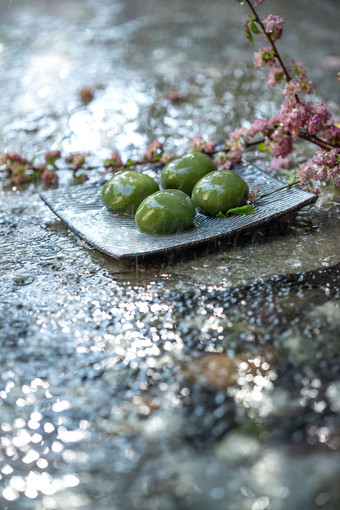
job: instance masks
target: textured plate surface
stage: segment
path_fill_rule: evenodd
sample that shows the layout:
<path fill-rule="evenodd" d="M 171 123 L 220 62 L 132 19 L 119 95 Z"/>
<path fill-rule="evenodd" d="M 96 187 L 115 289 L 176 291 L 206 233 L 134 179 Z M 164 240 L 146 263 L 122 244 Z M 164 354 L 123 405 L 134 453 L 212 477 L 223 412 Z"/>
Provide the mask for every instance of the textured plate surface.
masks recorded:
<path fill-rule="evenodd" d="M 239 232 L 243 232 L 273 220 L 290 212 L 301 208 L 316 201 L 316 196 L 294 187 L 289 191 L 283 190 L 261 200 L 255 205 L 256 213 L 251 215 L 233 216 L 226 218 L 215 218 L 207 217 L 197 213 L 192 228 L 184 232 L 169 235 L 155 236 L 141 233 L 137 227 L 133 218 L 125 217 L 112 214 L 104 206 L 100 197 L 103 182 L 54 190 L 43 193 L 41 197 L 54 213 L 78 235 L 88 243 L 102 252 L 114 258 L 127 259 L 134 257 L 168 252 L 182 248 L 192 247 Z M 236 170 L 247 182 L 250 188 L 258 186 L 260 194 L 268 193 L 282 187 L 282 183 L 264 173 L 252 164 L 245 163 Z"/>

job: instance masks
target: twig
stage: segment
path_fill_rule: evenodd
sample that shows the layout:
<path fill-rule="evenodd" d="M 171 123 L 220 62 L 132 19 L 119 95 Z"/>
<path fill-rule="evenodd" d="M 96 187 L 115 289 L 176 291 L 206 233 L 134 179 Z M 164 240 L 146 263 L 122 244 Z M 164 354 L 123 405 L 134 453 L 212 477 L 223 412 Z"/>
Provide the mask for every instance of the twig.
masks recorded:
<path fill-rule="evenodd" d="M 250 203 L 254 203 L 253 204 L 260 200 L 277 192 L 286 189 L 291 189 L 291 187 L 300 183 L 300 181 L 296 181 L 292 183 L 279 188 L 271 192 L 264 194 L 263 194 L 258 197 L 253 201 Z"/>
<path fill-rule="evenodd" d="M 300 129 L 299 138 L 300 138 L 315 144 L 326 150 L 339 149 L 340 147 L 339 145 L 334 145 L 321 139 L 315 135 L 312 135 L 305 131 L 301 130 Z"/>

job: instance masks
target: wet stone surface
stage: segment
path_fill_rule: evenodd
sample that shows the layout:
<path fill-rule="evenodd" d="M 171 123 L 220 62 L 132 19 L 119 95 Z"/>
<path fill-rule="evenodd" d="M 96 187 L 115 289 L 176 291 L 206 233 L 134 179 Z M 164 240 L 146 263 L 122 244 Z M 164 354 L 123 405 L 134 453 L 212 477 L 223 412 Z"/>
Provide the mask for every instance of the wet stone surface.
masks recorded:
<path fill-rule="evenodd" d="M 11 510 L 131 509 L 146 510 L 225 510 L 336 510 L 340 504 L 338 481 L 340 456 L 339 315 L 340 301 L 339 196 L 331 191 L 323 193 L 317 205 L 250 234 L 192 252 L 122 264 L 99 254 L 69 231 L 38 198 L 43 185 L 12 188 L 2 174 L 0 208 L 0 403 L 0 508 Z M 280 94 L 264 90 L 261 72 L 252 71 L 248 43 L 243 40 L 242 25 L 247 12 L 236 2 L 175 1 L 147 2 L 101 0 L 11 3 L 0 1 L 1 116 L 0 150 L 15 150 L 28 157 L 54 147 L 67 151 L 90 150 L 103 157 L 116 148 L 125 155 L 139 154 L 147 142 L 161 136 L 170 150 L 182 152 L 193 133 L 222 140 L 226 129 L 256 116 L 273 113 L 279 104 Z M 285 52 L 304 61 L 325 101 L 329 102 L 338 116 L 339 89 L 335 83 L 339 6 L 333 0 L 317 3 L 299 0 L 295 11 L 275 0 L 262 9 L 283 15 L 287 23 Z M 82 107 L 76 92 L 84 85 L 99 85 L 94 101 Z M 164 98 L 172 88 L 188 95 L 188 102 L 173 105 Z M 301 145 L 296 161 L 302 161 L 310 150 Z M 65 171 L 59 186 L 68 186 L 72 181 Z M 93 181 L 103 177 L 104 169 L 89 174 Z"/>

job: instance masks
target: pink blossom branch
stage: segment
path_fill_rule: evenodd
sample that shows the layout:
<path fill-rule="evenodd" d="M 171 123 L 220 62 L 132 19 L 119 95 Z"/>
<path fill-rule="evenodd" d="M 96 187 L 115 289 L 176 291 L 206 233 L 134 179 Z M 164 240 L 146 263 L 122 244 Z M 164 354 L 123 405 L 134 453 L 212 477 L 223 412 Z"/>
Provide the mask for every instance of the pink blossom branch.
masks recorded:
<path fill-rule="evenodd" d="M 261 28 L 265 36 L 271 45 L 274 52 L 275 56 L 279 62 L 282 69 L 285 75 L 287 82 L 291 81 L 291 77 L 277 49 L 277 48 L 270 35 L 266 30 L 266 29 L 262 21 L 258 15 L 255 9 L 250 0 L 246 0 L 246 2 L 249 6 L 255 18 L 255 20 Z M 297 100 L 299 101 L 298 97 Z"/>
<path fill-rule="evenodd" d="M 331 150 L 336 148 L 340 148 L 340 146 L 338 145 L 334 145 L 321 139 L 315 135 L 312 135 L 305 131 L 300 129 L 299 136 L 302 139 L 310 142 L 324 149 L 325 150 Z"/>

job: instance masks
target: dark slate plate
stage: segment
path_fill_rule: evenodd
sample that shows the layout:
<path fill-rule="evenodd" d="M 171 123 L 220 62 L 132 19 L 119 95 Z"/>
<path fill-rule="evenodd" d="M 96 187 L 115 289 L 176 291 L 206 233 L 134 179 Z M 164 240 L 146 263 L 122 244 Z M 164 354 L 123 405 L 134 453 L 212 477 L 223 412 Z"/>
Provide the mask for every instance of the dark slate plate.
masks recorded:
<path fill-rule="evenodd" d="M 136 257 L 168 252 L 184 248 L 193 247 L 237 233 L 244 232 L 276 219 L 288 213 L 299 209 L 316 201 L 316 196 L 295 187 L 290 190 L 283 190 L 260 200 L 256 205 L 256 213 L 251 215 L 233 216 L 226 218 L 217 218 L 207 217 L 197 213 L 192 228 L 186 231 L 170 235 L 156 236 L 141 233 L 137 227 L 133 218 L 118 216 L 111 213 L 104 207 L 100 197 L 103 182 L 53 190 L 41 194 L 41 198 L 62 221 L 78 235 L 88 243 L 105 254 L 118 259 L 128 259 Z M 282 187 L 282 183 L 263 172 L 253 165 L 246 162 L 235 170 L 246 180 L 250 188 L 258 185 L 260 194 L 268 193 Z"/>

